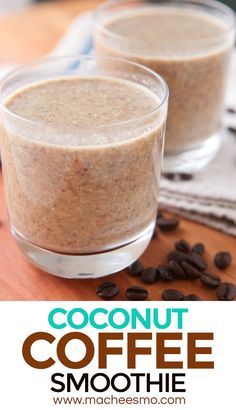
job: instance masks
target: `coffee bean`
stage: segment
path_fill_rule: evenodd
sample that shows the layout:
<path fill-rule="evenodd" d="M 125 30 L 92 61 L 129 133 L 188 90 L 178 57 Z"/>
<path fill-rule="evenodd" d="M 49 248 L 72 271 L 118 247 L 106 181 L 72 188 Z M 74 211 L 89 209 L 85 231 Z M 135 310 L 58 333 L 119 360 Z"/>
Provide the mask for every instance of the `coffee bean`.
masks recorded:
<path fill-rule="evenodd" d="M 108 299 L 112 298 L 118 294 L 119 292 L 119 288 L 115 283 L 111 282 L 104 282 L 97 287 L 96 292 L 97 296 L 98 296 L 101 298 Z"/>
<path fill-rule="evenodd" d="M 185 261 L 182 262 L 182 267 L 184 271 L 185 272 L 188 279 L 196 279 L 200 277 L 202 273 L 189 263 Z"/>
<path fill-rule="evenodd" d="M 139 260 L 136 261 L 128 267 L 128 271 L 131 276 L 139 276 L 144 269 L 144 267 L 141 261 Z"/>
<path fill-rule="evenodd" d="M 202 301 L 202 300 L 198 295 L 194 294 L 190 294 L 186 296 L 185 295 L 183 300 L 186 301 Z"/>
<path fill-rule="evenodd" d="M 207 264 L 203 258 L 198 254 L 194 253 L 187 255 L 187 262 L 188 262 L 193 266 L 198 269 L 198 270 L 203 271 L 207 268 Z"/>
<path fill-rule="evenodd" d="M 221 278 L 217 275 L 213 273 L 209 272 L 205 272 L 201 275 L 200 279 L 203 284 L 208 287 L 216 287 L 220 284 L 221 280 Z"/>
<path fill-rule="evenodd" d="M 227 128 L 230 133 L 235 134 L 236 134 L 236 127 L 228 126 L 228 128 Z"/>
<path fill-rule="evenodd" d="M 236 114 L 236 109 L 232 108 L 233 107 L 228 107 L 226 110 L 227 112 L 232 114 Z"/>
<path fill-rule="evenodd" d="M 174 261 L 180 263 L 180 264 L 187 259 L 188 255 L 185 253 L 175 250 L 174 250 L 170 252 L 169 253 L 167 256 L 167 260 L 170 261 Z"/>
<path fill-rule="evenodd" d="M 146 300 L 148 296 L 148 292 L 147 289 L 144 288 L 139 286 L 132 286 L 126 289 L 126 297 L 130 300 L 139 301 Z"/>
<path fill-rule="evenodd" d="M 166 301 L 182 301 L 184 298 L 184 294 L 182 292 L 175 289 L 165 289 L 162 293 L 162 299 Z"/>
<path fill-rule="evenodd" d="M 216 294 L 219 300 L 222 301 L 232 301 L 236 296 L 236 287 L 233 283 L 227 282 L 221 282 L 216 291 Z"/>
<path fill-rule="evenodd" d="M 179 279 L 186 279 L 187 276 L 183 269 L 177 261 L 171 260 L 169 263 L 169 268 L 172 272 L 175 277 Z"/>
<path fill-rule="evenodd" d="M 182 252 L 187 253 L 189 252 L 190 248 L 190 246 L 186 240 L 182 239 L 180 240 L 175 242 L 175 249 Z"/>
<path fill-rule="evenodd" d="M 163 174 L 164 178 L 165 178 L 169 180 L 174 180 L 176 178 L 176 174 L 174 173 L 165 173 Z"/>
<path fill-rule="evenodd" d="M 157 269 L 158 273 L 158 274 L 162 280 L 167 281 L 172 281 L 174 279 L 174 275 L 173 273 L 167 266 L 163 265 L 159 265 Z"/>
<path fill-rule="evenodd" d="M 193 179 L 193 175 L 192 174 L 184 173 L 180 173 L 179 175 L 181 180 L 186 181 Z"/>
<path fill-rule="evenodd" d="M 222 270 L 226 268 L 231 264 L 232 258 L 230 253 L 228 252 L 218 252 L 215 256 L 214 258 L 214 262 L 217 267 Z"/>
<path fill-rule="evenodd" d="M 147 267 L 149 268 L 145 268 L 141 273 L 140 277 L 143 282 L 149 284 L 153 284 L 157 279 L 157 269 L 153 267 Z"/>
<path fill-rule="evenodd" d="M 179 224 L 179 220 L 172 218 L 166 219 L 168 218 L 159 218 L 157 222 L 157 225 L 159 229 L 163 232 L 171 231 L 177 228 Z"/>
<path fill-rule="evenodd" d="M 204 244 L 200 243 L 196 243 L 191 249 L 191 252 L 199 255 L 202 256 L 205 250 Z"/>

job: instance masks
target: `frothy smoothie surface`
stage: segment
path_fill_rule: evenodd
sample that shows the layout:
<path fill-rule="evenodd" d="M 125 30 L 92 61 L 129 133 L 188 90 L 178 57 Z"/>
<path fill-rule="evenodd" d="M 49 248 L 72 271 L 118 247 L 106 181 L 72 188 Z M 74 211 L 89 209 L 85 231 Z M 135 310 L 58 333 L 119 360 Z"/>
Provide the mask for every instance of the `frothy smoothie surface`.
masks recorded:
<path fill-rule="evenodd" d="M 156 216 L 164 129 L 166 115 L 158 115 L 155 110 L 160 102 L 153 92 L 141 85 L 125 80 L 109 77 L 63 78 L 30 84 L 10 95 L 6 102 L 7 108 L 19 116 L 35 122 L 22 121 L 16 118 L 12 121 L 6 122 L 6 131 L 2 137 L 2 150 L 5 173 L 5 189 L 12 229 L 28 241 L 42 248 L 58 252 L 73 254 L 95 253 L 114 248 L 133 241 L 154 224 Z M 119 122 L 119 126 L 108 126 Z M 138 125 L 136 121 L 131 121 L 139 118 Z M 154 110 L 154 114 L 146 115 Z"/>
<path fill-rule="evenodd" d="M 25 119 L 42 123 L 64 129 L 71 127 L 80 130 L 99 127 L 112 125 L 123 122 L 138 119 L 149 114 L 158 107 L 160 102 L 157 96 L 148 89 L 141 85 L 132 83 L 131 81 L 106 77 L 72 77 L 39 82 L 21 89 L 9 97 L 5 104 L 10 111 Z M 88 139 L 82 139 L 79 135 L 77 140 L 72 140 L 58 141 L 58 135 L 55 133 L 51 135 L 50 143 L 65 143 L 70 145 L 81 144 L 93 144 L 98 145 L 105 142 L 113 142 L 114 135 L 111 131 L 107 141 L 97 137 L 96 133 L 92 133 Z M 120 135 L 120 140 L 126 139 L 128 134 Z M 91 135 L 95 137 L 91 140 Z M 44 139 L 43 135 L 40 136 Z"/>
<path fill-rule="evenodd" d="M 105 24 L 105 29 L 109 30 L 112 34 L 119 37 L 122 45 L 122 37 L 128 39 L 132 48 L 132 52 L 155 56 L 174 56 L 187 53 L 188 54 L 191 49 L 192 53 L 196 53 L 196 42 L 209 41 L 216 36 L 223 35 L 227 29 L 226 25 L 218 18 L 196 10 L 180 9 L 176 7 L 158 7 L 140 8 L 136 10 L 119 12 L 115 17 L 109 18 Z"/>

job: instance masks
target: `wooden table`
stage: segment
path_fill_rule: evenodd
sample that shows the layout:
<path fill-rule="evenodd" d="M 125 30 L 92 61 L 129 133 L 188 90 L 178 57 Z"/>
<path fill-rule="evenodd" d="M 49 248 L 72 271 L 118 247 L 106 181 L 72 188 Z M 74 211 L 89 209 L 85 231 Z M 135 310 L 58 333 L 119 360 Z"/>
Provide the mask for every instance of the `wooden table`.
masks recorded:
<path fill-rule="evenodd" d="M 21 255 L 9 231 L 1 177 L 0 184 L 0 216 L 2 223 L 0 230 L 0 300 L 96 300 L 96 287 L 105 279 L 89 280 L 67 280 L 51 276 L 31 266 Z M 66 29 L 72 18 L 82 11 L 93 8 L 100 2 L 95 0 L 85 1 L 65 1 L 34 6 L 27 10 L 17 14 L 0 18 L 0 60 L 6 62 L 25 62 L 42 56 L 50 50 Z M 159 235 L 157 239 L 153 240 L 142 258 L 145 266 L 154 266 L 165 262 L 167 254 L 176 240 L 184 237 L 192 244 L 202 240 L 206 246 L 206 256 L 210 271 L 220 273 L 222 280 L 230 281 L 236 283 L 236 238 L 221 233 L 204 226 L 181 219 L 180 227 L 176 231 Z M 204 288 L 199 281 L 175 281 L 167 284 L 159 281 L 153 285 L 148 286 L 150 300 L 160 300 L 162 291 L 165 287 L 181 289 L 185 294 L 196 293 L 206 300 L 216 300 L 215 291 Z M 141 284 L 139 279 L 131 278 L 125 271 L 108 277 L 104 280 L 113 280 L 120 286 L 120 292 L 115 300 L 125 300 L 125 289 L 132 284 Z M 213 255 L 219 250 L 227 250 L 231 252 L 233 257 L 233 263 L 225 272 L 219 272 L 212 262 Z"/>

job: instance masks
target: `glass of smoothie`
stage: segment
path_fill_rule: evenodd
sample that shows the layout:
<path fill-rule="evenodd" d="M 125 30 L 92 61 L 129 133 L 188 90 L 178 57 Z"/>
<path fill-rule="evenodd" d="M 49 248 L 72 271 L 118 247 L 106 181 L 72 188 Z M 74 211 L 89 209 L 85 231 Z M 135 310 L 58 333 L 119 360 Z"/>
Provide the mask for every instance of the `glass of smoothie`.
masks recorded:
<path fill-rule="evenodd" d="M 165 152 L 163 168 L 165 172 L 196 172 L 205 166 L 215 155 L 220 145 L 222 132 L 221 123 L 228 67 L 235 36 L 235 20 L 233 11 L 221 3 L 211 0 L 158 0 L 154 1 L 134 0 L 118 0 L 105 3 L 97 9 L 94 36 L 96 54 L 102 56 L 106 55 L 128 59 L 144 65 L 157 72 L 164 78 L 170 88 L 170 96 L 165 143 Z"/>
<path fill-rule="evenodd" d="M 1 148 L 6 198 L 11 231 L 24 255 L 34 264 L 49 273 L 68 278 L 90 278 L 102 276 L 118 271 L 128 266 L 144 252 L 153 234 L 158 203 L 159 184 L 168 98 L 168 89 L 164 80 L 154 72 L 137 64 L 119 59 L 81 56 L 77 57 L 52 58 L 18 68 L 10 73 L 2 82 L 0 91 L 2 119 L 4 130 L 1 137 Z"/>

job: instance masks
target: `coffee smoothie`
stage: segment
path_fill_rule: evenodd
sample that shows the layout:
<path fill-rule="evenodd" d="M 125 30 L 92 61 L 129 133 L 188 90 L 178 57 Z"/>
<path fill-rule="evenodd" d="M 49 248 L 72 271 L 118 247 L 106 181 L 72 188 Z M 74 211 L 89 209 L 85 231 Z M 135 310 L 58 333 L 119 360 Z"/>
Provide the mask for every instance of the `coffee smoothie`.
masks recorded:
<path fill-rule="evenodd" d="M 144 86 L 128 80 L 106 76 L 74 77 L 54 78 L 36 82 L 20 88 L 9 95 L 5 101 L 5 107 L 12 115 L 11 121 L 5 121 L 5 132 L 2 138 L 2 150 L 6 195 L 11 227 L 27 241 L 44 249 L 65 254 L 84 254 L 95 253 L 121 246 L 134 240 L 155 222 L 157 207 L 165 115 L 155 111 L 161 102 L 154 92 Z M 24 124 L 20 132 L 14 123 L 24 119 Z"/>
<path fill-rule="evenodd" d="M 160 74 L 166 81 L 170 90 L 170 102 L 168 115 L 165 148 L 165 153 L 170 154 L 181 152 L 199 144 L 219 131 L 221 124 L 221 117 L 224 99 L 225 82 L 229 57 L 233 42 L 233 34 L 229 33 L 228 26 L 221 18 L 202 11 L 194 7 L 183 7 L 171 3 L 167 5 L 162 3 L 154 5 L 143 6 L 142 3 L 131 8 L 132 2 L 123 2 L 128 5 L 113 13 L 98 12 L 98 16 L 94 34 L 95 47 L 97 55 L 107 55 L 125 58 L 144 65 Z"/>

